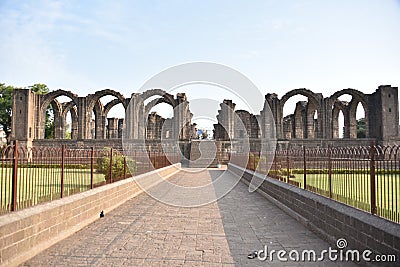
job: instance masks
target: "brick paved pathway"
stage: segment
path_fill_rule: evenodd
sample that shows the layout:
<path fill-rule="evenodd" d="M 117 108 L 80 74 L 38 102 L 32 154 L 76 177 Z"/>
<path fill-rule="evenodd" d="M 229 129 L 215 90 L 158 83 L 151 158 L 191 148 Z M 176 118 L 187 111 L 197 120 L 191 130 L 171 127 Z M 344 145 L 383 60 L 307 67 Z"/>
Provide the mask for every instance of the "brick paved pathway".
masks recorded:
<path fill-rule="evenodd" d="M 229 194 L 216 202 L 197 208 L 186 208 L 170 206 L 157 201 L 146 194 L 142 194 L 128 201 L 115 210 L 70 237 L 65 239 L 26 262 L 22 266 L 272 266 L 346 266 L 335 263 L 327 262 L 315 264 L 305 263 L 259 261 L 258 259 L 246 259 L 250 251 L 263 249 L 265 244 L 270 249 L 300 249 L 314 249 L 318 251 L 328 248 L 328 244 L 307 229 L 257 193 L 249 193 L 246 185 L 240 182 Z M 197 185 L 207 183 L 221 175 L 224 171 L 212 169 L 199 172 L 182 172 L 169 179 L 179 185 Z M 223 178 L 234 179 L 226 171 Z"/>

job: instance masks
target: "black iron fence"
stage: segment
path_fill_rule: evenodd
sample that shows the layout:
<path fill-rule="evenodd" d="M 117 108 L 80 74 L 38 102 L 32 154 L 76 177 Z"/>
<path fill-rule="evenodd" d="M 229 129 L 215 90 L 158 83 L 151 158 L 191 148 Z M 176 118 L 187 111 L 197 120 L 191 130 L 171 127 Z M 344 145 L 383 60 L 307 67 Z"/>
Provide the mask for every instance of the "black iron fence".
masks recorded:
<path fill-rule="evenodd" d="M 149 152 L 136 150 L 121 151 L 110 147 L 101 149 L 92 147 L 84 148 L 69 148 L 64 145 L 59 147 L 29 147 L 19 146 L 17 141 L 10 145 L 0 149 L 0 214 L 21 209 L 91 189 L 99 186 L 144 173 L 180 162 L 180 156 L 176 153 Z"/>
<path fill-rule="evenodd" d="M 248 154 L 232 154 L 231 162 L 246 168 L 307 190 L 311 191 L 382 217 L 400 224 L 400 146 L 392 146 L 384 147 L 372 145 L 367 147 L 338 147 L 290 149 L 279 151 L 263 153 L 259 152 L 252 152 Z"/>

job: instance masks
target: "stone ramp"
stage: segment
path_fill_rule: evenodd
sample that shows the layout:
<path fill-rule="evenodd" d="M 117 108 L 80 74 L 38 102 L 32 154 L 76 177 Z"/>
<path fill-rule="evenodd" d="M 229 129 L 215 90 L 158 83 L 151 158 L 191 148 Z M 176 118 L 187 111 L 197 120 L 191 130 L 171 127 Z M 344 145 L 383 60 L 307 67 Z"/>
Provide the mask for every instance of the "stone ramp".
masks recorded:
<path fill-rule="evenodd" d="M 264 244 L 271 249 L 328 249 L 329 245 L 288 215 L 257 193 L 249 193 L 246 185 L 240 182 L 226 196 L 215 202 L 196 208 L 184 208 L 164 204 L 145 194 L 135 197 L 80 231 L 44 251 L 22 265 L 25 266 L 272 266 L 338 266 L 338 264 L 329 262 L 318 263 L 264 262 L 246 257 L 250 251 L 263 249 Z M 227 179 L 235 179 L 230 173 L 215 169 L 196 172 L 184 170 L 170 179 L 176 184 L 184 186 L 199 186 L 220 178 L 221 173 Z M 350 264 L 340 263 L 340 266 L 353 266 Z"/>

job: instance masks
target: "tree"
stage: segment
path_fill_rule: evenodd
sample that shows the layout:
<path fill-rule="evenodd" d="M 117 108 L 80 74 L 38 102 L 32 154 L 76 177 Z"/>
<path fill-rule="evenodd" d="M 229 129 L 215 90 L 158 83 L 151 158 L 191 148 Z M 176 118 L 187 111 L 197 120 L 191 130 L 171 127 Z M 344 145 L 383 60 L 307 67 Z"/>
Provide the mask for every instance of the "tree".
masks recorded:
<path fill-rule="evenodd" d="M 45 94 L 49 93 L 49 89 L 46 84 L 42 84 L 38 83 L 28 87 L 30 89 L 34 92 L 38 94 Z"/>
<path fill-rule="evenodd" d="M 9 136 L 11 132 L 11 128 L 12 104 L 13 99 L 12 96 L 14 88 L 13 86 L 6 86 L 5 84 L 1 83 L 0 84 L 0 125 L 5 133 L 6 135 L 7 140 L 9 140 Z"/>
<path fill-rule="evenodd" d="M 8 85 L 7 86 L 3 83 L 0 83 L 0 125 L 4 131 L 6 135 L 7 140 L 9 140 L 9 136 L 11 132 L 12 116 L 13 91 L 16 87 Z M 30 89 L 38 94 L 46 94 L 50 91 L 46 84 L 40 84 L 38 83 L 28 87 Z M 47 117 L 51 118 L 49 108 L 46 112 L 46 127 L 51 127 L 54 133 L 54 127 L 51 126 L 55 124 L 50 122 L 47 126 Z"/>
<path fill-rule="evenodd" d="M 357 120 L 357 138 L 366 138 L 366 125 L 365 118 L 360 118 L 362 119 Z"/>

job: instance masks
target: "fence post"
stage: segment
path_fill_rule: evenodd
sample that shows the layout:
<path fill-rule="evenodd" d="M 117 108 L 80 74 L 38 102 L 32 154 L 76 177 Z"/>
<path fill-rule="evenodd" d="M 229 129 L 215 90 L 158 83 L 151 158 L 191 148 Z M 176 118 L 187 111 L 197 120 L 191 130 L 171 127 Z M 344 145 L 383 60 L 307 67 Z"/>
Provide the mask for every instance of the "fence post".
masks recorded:
<path fill-rule="evenodd" d="M 127 168 L 126 163 L 126 156 L 123 156 L 124 160 L 124 167 L 123 171 L 124 175 L 123 173 L 123 179 L 126 179 L 126 166 Z"/>
<path fill-rule="evenodd" d="M 92 145 L 91 150 L 91 169 L 90 184 L 90 188 L 93 189 L 94 185 L 94 148 Z"/>
<path fill-rule="evenodd" d="M 112 182 L 112 177 L 113 179 L 112 174 L 112 169 L 113 153 L 113 148 L 110 148 L 110 157 L 109 172 L 109 179 L 111 184 Z"/>
<path fill-rule="evenodd" d="M 289 183 L 289 178 L 290 166 L 289 151 L 289 144 L 286 149 L 286 159 L 287 163 L 286 161 L 287 165 L 287 177 L 286 182 Z"/>
<path fill-rule="evenodd" d="M 19 158 L 18 151 L 18 142 L 16 139 L 14 142 L 13 159 L 12 178 L 12 187 L 11 206 L 11 211 L 15 211 L 17 207 L 17 186 L 18 166 L 18 156 Z"/>
<path fill-rule="evenodd" d="M 371 142 L 370 153 L 370 199 L 371 205 L 370 210 L 372 214 L 376 214 L 376 199 L 375 174 L 375 146 L 374 142 Z"/>
<path fill-rule="evenodd" d="M 134 159 L 135 165 L 134 169 L 133 176 L 137 176 L 136 175 L 139 169 L 138 163 L 136 149 L 134 152 Z"/>
<path fill-rule="evenodd" d="M 332 159 L 331 155 L 332 155 L 331 145 L 329 143 L 328 148 L 328 176 L 329 192 L 329 197 L 332 198 Z"/>
<path fill-rule="evenodd" d="M 277 153 L 275 149 L 274 154 L 274 162 L 275 176 L 274 178 L 278 179 L 277 168 Z"/>
<path fill-rule="evenodd" d="M 304 145 L 303 148 L 303 184 L 304 182 L 303 188 L 306 189 L 307 189 L 306 177 L 307 175 L 306 159 L 306 149 Z"/>
<path fill-rule="evenodd" d="M 63 198 L 64 194 L 64 178 L 65 170 L 64 172 L 65 166 L 65 145 L 62 145 L 61 154 L 61 189 L 60 198 Z"/>

